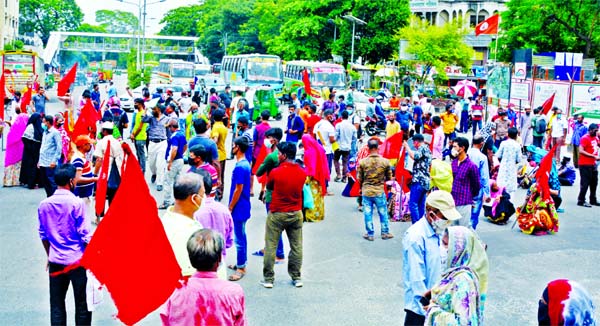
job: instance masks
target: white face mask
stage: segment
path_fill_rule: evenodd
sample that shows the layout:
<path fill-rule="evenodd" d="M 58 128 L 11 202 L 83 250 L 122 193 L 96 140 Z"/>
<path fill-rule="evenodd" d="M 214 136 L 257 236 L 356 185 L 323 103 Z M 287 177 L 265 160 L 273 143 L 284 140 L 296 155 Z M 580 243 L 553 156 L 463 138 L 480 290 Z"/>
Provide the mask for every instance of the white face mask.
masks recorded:
<path fill-rule="evenodd" d="M 458 150 L 457 150 L 453 148 L 451 151 L 451 155 L 454 157 L 457 157 L 459 153 Z"/>
<path fill-rule="evenodd" d="M 272 143 L 271 143 L 270 139 L 265 138 L 264 141 L 264 146 L 268 149 L 270 149 L 272 147 Z"/>
<path fill-rule="evenodd" d="M 444 246 L 445 245 L 440 245 L 440 258 L 443 271 L 444 270 L 447 264 L 448 252 L 448 247 Z"/>
<path fill-rule="evenodd" d="M 450 221 L 441 219 L 437 219 L 432 222 L 432 226 L 434 230 L 435 233 L 440 237 L 442 237 L 446 229 L 450 224 Z"/>

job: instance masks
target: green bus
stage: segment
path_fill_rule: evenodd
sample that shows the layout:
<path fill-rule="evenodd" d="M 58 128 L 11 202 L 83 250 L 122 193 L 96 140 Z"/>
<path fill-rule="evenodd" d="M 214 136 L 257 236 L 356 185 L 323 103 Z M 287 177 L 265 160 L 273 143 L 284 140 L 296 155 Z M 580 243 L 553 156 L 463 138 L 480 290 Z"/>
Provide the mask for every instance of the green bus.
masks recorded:
<path fill-rule="evenodd" d="M 299 96 L 304 92 L 303 73 L 305 69 L 308 71 L 311 89 L 311 96 L 319 100 L 324 101 L 327 94 L 332 90 L 342 90 L 346 88 L 346 71 L 342 65 L 323 62 L 307 61 L 289 61 L 285 63 L 284 82 L 284 93 L 288 94 L 295 93 Z"/>

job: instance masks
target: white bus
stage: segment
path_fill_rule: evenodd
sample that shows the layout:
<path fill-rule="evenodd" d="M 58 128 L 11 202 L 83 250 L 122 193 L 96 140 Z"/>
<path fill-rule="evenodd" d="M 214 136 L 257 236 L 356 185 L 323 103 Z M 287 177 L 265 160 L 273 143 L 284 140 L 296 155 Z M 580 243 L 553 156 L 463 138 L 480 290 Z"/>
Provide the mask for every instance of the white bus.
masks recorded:
<path fill-rule="evenodd" d="M 189 83 L 194 81 L 195 67 L 193 62 L 188 62 L 178 59 L 161 59 L 158 66 L 154 71 L 156 80 L 152 83 L 163 84 L 189 85 Z"/>

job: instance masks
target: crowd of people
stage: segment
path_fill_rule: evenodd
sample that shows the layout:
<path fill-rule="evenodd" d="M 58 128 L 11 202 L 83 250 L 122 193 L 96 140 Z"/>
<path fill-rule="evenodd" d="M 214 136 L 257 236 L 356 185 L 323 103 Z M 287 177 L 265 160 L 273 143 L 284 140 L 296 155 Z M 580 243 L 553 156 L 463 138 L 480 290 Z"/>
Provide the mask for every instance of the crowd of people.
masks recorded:
<path fill-rule="evenodd" d="M 51 273 L 61 271 L 80 258 L 93 233 L 91 223 L 101 225 L 105 210 L 94 209 L 93 200 L 112 203 L 120 184 L 124 154 L 121 142 L 131 142 L 141 169 L 163 196 L 157 209 L 163 210 L 162 223 L 186 283 L 175 292 L 160 311 L 163 325 L 201 324 L 242 325 L 246 323 L 243 289 L 237 284 L 248 272 L 248 243 L 246 229 L 253 204 L 266 206 L 264 248 L 252 253 L 263 258 L 263 288 L 274 288 L 274 265 L 286 259 L 282 234 L 284 230 L 289 241 L 288 271 L 293 287 L 302 287 L 303 223 L 324 221 L 326 196 L 335 196 L 331 183 L 345 183 L 344 196 L 357 198 L 358 210 L 364 215 L 364 240 L 375 241 L 374 211 L 379 215 L 381 240 L 393 239 L 389 221 L 404 221 L 413 223 L 402 236 L 405 325 L 479 325 L 483 324 L 489 269 L 486 245 L 476 232 L 482 212 L 491 223 L 506 224 L 515 213 L 522 232 L 540 234 L 557 232 L 561 201 L 561 186 L 572 186 L 579 168 L 581 186 L 577 204 L 585 207 L 600 206 L 596 199 L 598 148 L 598 125 L 585 125 L 580 115 L 572 124 L 557 107 L 548 116 L 539 108 L 516 113 L 512 107 L 499 108 L 496 115 L 486 119 L 478 97 L 446 105 L 439 115 L 425 94 L 402 100 L 392 95 L 389 115 L 385 115 L 378 99 L 372 98 L 366 118 L 384 122 L 385 137 L 363 135 L 363 124 L 351 98 L 337 97 L 333 91 L 321 106 L 305 97 L 292 99 L 284 129 L 270 126 L 270 111 L 260 112 L 258 121 L 251 121 L 253 105 L 239 91 L 233 97 L 228 87 L 223 94 L 212 93 L 205 109 L 186 95 L 177 100 L 169 90 L 156 96 L 144 88 L 142 97 L 134 100 L 135 111 L 131 122 L 121 107 L 115 86 L 109 87 L 107 99 L 103 102 L 97 88 L 84 94 L 76 109 L 72 100 L 64 100 L 68 111 L 83 120 L 89 107 L 100 117 L 81 134 L 65 129 L 65 115 L 48 116 L 37 103 L 24 109 L 15 104 L 8 134 L 5 161 L 4 186 L 43 187 L 48 198 L 39 204 L 40 236 L 47 253 Z M 540 302 L 539 320 L 550 325 L 565 324 L 574 318 L 593 326 L 594 318 L 590 296 L 575 282 L 561 280 L 549 283 Z M 92 317 L 85 304 L 85 270 L 78 268 L 56 277 L 50 276 L 51 324 L 66 323 L 64 297 L 70 282 L 74 287 L 77 324 L 89 324 Z M 565 305 L 562 314 L 556 311 L 555 292 L 567 299 L 572 292 L 587 305 Z M 572 134 L 574 167 L 562 152 L 567 134 Z M 512 201 L 519 186 L 529 189 L 526 201 L 521 206 Z M 225 265 L 226 249 L 235 245 L 235 264 Z M 106 193 L 98 193 L 96 185 L 105 173 Z M 231 178 L 226 180 L 226 167 L 231 170 Z M 585 201 L 588 188 L 590 201 Z"/>

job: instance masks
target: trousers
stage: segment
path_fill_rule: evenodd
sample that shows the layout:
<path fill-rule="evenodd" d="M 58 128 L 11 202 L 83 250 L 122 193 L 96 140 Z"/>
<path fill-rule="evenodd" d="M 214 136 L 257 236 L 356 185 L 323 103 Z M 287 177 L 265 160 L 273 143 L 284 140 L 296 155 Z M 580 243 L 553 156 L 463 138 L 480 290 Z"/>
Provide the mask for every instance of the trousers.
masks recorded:
<path fill-rule="evenodd" d="M 73 288 L 75 307 L 75 325 L 91 325 L 92 315 L 88 310 L 86 299 L 86 288 L 87 278 L 86 271 L 82 266 L 66 273 L 55 276 L 49 276 L 50 302 L 50 311 L 51 325 L 67 325 L 67 316 L 65 304 L 66 295 L 70 284 L 72 284 Z M 48 263 L 49 274 L 63 270 L 65 265 L 53 263 Z"/>
<path fill-rule="evenodd" d="M 174 184 L 177 179 L 181 174 L 183 170 L 184 162 L 183 164 L 183 159 L 175 159 L 172 164 L 170 170 L 167 170 L 166 174 L 165 183 L 165 191 L 164 196 L 163 203 L 171 205 L 170 204 L 174 203 L 173 192 L 173 188 Z"/>
<path fill-rule="evenodd" d="M 52 196 L 57 188 L 57 186 L 54 179 L 54 173 L 56 168 L 44 167 L 40 167 L 40 171 L 42 183 L 44 187 L 47 197 L 48 197 Z"/>
<path fill-rule="evenodd" d="M 588 187 L 590 191 L 590 203 L 594 203 L 597 202 L 596 193 L 598 182 L 598 173 L 597 168 L 593 165 L 579 165 L 580 177 L 580 189 L 578 197 L 578 203 L 582 203 L 585 202 L 585 199 Z"/>
<path fill-rule="evenodd" d="M 149 168 L 152 174 L 152 175 L 156 175 L 156 185 L 162 186 L 164 182 L 164 178 L 166 167 L 166 160 L 165 158 L 167 146 L 167 140 L 158 143 L 150 142 L 148 148 L 148 158 Z"/>
<path fill-rule="evenodd" d="M 302 211 L 295 211 L 291 212 L 271 212 L 268 214 L 265 228 L 265 250 L 263 264 L 263 274 L 265 281 L 274 282 L 274 266 L 277 246 L 283 231 L 285 231 L 290 243 L 290 250 L 288 258 L 288 273 L 293 280 L 301 280 L 301 270 L 303 255 L 302 234 L 303 218 Z"/>
<path fill-rule="evenodd" d="M 146 170 L 146 140 L 135 140 L 135 144 L 136 154 L 138 161 L 143 172 L 144 174 Z"/>

